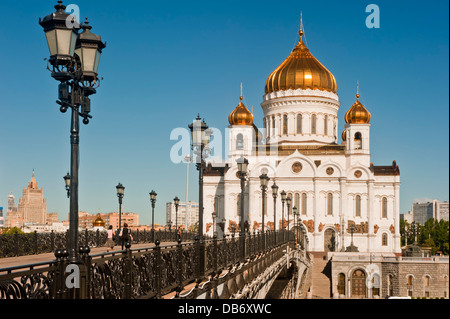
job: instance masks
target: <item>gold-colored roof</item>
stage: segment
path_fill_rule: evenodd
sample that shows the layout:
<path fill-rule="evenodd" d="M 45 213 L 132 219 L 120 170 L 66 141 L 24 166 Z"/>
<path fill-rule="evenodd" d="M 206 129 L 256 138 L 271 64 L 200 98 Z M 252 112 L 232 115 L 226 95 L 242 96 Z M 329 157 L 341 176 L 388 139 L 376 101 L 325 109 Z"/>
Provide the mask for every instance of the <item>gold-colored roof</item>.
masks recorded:
<path fill-rule="evenodd" d="M 228 118 L 229 120 L 230 125 L 253 125 L 254 118 L 253 115 L 246 107 L 242 102 L 243 98 L 244 97 L 240 96 L 240 102 L 238 106 L 231 112 Z"/>
<path fill-rule="evenodd" d="M 105 222 L 101 217 L 100 212 L 99 214 L 98 212 L 97 217 L 93 222 L 93 227 L 103 227 L 105 226 Z"/>
<path fill-rule="evenodd" d="M 352 106 L 347 112 L 345 115 L 345 120 L 347 124 L 367 124 L 370 122 L 371 116 L 370 112 L 359 102 L 359 94 L 356 94 L 356 101 Z"/>
<path fill-rule="evenodd" d="M 326 68 L 311 54 L 309 50 L 303 42 L 303 32 L 301 29 L 299 33 L 300 37 L 299 42 L 284 62 L 270 74 L 266 81 L 265 90 L 266 94 L 278 91 L 293 89 L 314 89 L 330 91 L 336 94 L 337 88 L 336 81 L 332 73 Z"/>

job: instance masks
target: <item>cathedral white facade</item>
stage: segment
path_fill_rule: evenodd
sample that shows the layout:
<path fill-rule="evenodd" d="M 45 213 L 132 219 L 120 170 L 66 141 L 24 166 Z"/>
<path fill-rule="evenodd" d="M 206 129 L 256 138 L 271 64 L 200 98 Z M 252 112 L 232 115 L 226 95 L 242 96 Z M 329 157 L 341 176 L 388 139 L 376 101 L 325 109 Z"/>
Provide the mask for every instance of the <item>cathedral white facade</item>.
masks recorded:
<path fill-rule="evenodd" d="M 240 222 L 240 202 L 241 187 L 236 160 L 243 155 L 249 163 L 244 189 L 244 216 L 251 233 L 262 230 L 262 191 L 260 185 L 260 175 L 265 172 L 270 177 L 266 198 L 264 221 L 266 230 L 280 230 L 283 211 L 286 228 L 292 229 L 296 224 L 293 219 L 292 208 L 297 207 L 302 228 L 306 232 L 308 250 L 315 252 L 344 251 L 352 242 L 360 252 L 401 253 L 399 225 L 400 221 L 399 206 L 400 173 L 395 161 L 389 166 L 376 166 L 371 161 L 370 138 L 371 117 L 369 112 L 361 103 L 357 93 L 355 103 L 345 108 L 345 126 L 341 135 L 344 142 L 338 145 L 338 113 L 340 105 L 335 78 L 310 52 L 302 40 L 303 31 L 299 31 L 300 41 L 285 61 L 269 75 L 265 87 L 265 94 L 261 105 L 264 115 L 262 133 L 253 122 L 253 115 L 241 101 L 229 116 L 230 124 L 227 137 L 228 152 L 225 165 L 208 165 L 204 177 L 204 233 L 212 236 L 215 229 L 219 237 L 232 231 L 231 225 L 235 224 L 238 229 Z M 283 209 L 280 194 L 283 190 L 292 198 L 289 222 L 287 205 Z M 279 188 L 275 204 L 271 187 L 274 181 Z"/>

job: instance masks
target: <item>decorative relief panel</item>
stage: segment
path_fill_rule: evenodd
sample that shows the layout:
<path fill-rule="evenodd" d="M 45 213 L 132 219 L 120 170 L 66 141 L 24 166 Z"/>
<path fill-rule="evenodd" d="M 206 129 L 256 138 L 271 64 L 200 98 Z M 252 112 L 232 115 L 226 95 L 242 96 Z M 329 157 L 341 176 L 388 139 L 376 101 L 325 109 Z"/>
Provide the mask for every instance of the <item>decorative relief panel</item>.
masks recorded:
<path fill-rule="evenodd" d="M 328 175 L 332 175 L 334 173 L 334 169 L 332 167 L 328 167 L 326 170 L 326 172 Z"/>
<path fill-rule="evenodd" d="M 376 234 L 378 231 L 380 227 L 379 226 L 375 224 L 374 227 L 374 233 Z"/>
<path fill-rule="evenodd" d="M 311 219 L 306 221 L 304 220 L 303 222 L 305 225 L 309 233 L 313 233 L 314 231 L 314 220 Z"/>
<path fill-rule="evenodd" d="M 362 172 L 360 170 L 356 170 L 354 173 L 354 175 L 356 178 L 360 178 L 362 176 Z"/>
<path fill-rule="evenodd" d="M 352 220 L 348 220 L 348 224 L 347 233 L 351 233 L 351 227 L 353 224 L 354 228 L 353 232 L 356 233 L 368 233 L 368 222 L 362 222 L 358 225 Z"/>
<path fill-rule="evenodd" d="M 389 229 L 393 235 L 394 233 L 395 235 L 395 229 L 394 225 L 391 224 Z"/>

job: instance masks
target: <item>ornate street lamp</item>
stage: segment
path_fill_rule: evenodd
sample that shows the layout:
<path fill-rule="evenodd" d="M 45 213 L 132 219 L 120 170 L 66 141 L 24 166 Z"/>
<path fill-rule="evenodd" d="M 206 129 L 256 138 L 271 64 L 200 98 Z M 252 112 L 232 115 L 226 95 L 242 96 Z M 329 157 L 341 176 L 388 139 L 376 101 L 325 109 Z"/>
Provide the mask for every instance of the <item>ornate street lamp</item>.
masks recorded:
<path fill-rule="evenodd" d="M 240 195 L 240 225 L 241 257 L 244 258 L 245 256 L 245 221 L 244 210 L 245 204 L 244 206 L 245 200 L 245 179 L 247 174 L 248 168 L 248 160 L 242 156 L 238 160 L 237 158 L 238 175 L 240 179 L 241 194 Z"/>
<path fill-rule="evenodd" d="M 156 240 L 155 239 L 154 232 L 154 212 L 155 206 L 157 195 L 157 193 L 153 190 L 148 194 L 150 195 L 150 199 L 152 208 L 152 241 Z"/>
<path fill-rule="evenodd" d="M 272 188 L 273 203 L 274 207 L 273 206 L 274 212 L 274 237 L 275 235 L 276 236 L 276 200 L 278 195 L 278 191 L 279 187 L 276 185 L 275 180 L 274 182 L 271 188 Z M 276 237 L 275 238 L 275 242 L 276 241 Z"/>
<path fill-rule="evenodd" d="M 298 213 L 298 210 L 296 206 L 294 206 L 292 210 L 293 210 L 294 220 L 294 230 L 295 228 L 294 237 L 294 242 L 296 239 L 297 234 L 298 236 L 298 229 L 296 227 L 296 221 Z"/>
<path fill-rule="evenodd" d="M 292 199 L 290 194 L 289 193 L 286 199 L 287 207 L 287 223 L 288 239 L 288 243 L 290 239 L 289 226 L 289 221 L 290 223 L 289 217 L 291 206 Z"/>
<path fill-rule="evenodd" d="M 121 219 L 122 211 L 122 200 L 124 196 L 124 190 L 125 188 L 120 182 L 116 187 L 117 196 L 119 201 L 119 228 L 118 230 L 119 234 L 122 228 Z M 122 242 L 122 251 L 123 249 L 123 240 Z"/>
<path fill-rule="evenodd" d="M 178 238 L 178 223 L 177 225 L 178 217 L 178 212 L 179 202 L 179 198 L 176 196 L 173 200 L 174 202 L 176 214 L 176 219 L 175 217 L 176 221 L 175 222 L 176 226 L 177 240 Z"/>
<path fill-rule="evenodd" d="M 265 250 L 265 223 L 264 218 L 266 207 L 265 209 L 266 201 L 266 192 L 270 178 L 268 177 L 266 173 L 262 173 L 264 174 L 260 175 L 260 184 L 262 192 L 262 223 L 263 243 L 263 247 Z"/>
<path fill-rule="evenodd" d="M 69 199 L 70 195 L 70 181 L 71 177 L 68 171 L 67 175 L 66 175 L 63 177 L 65 182 L 65 188 L 67 192 L 67 196 Z"/>
<path fill-rule="evenodd" d="M 204 250 L 205 252 L 205 245 L 203 235 L 203 213 L 204 209 L 203 204 L 203 178 L 205 167 L 205 158 L 207 158 L 209 154 L 209 144 L 211 133 L 211 131 L 204 120 L 201 120 L 199 113 L 195 121 L 188 125 L 191 132 L 192 142 L 191 146 L 194 154 L 196 155 L 196 167 L 199 172 L 199 223 L 198 227 L 199 249 L 199 260 L 197 274 L 198 279 L 204 277 L 205 268 L 206 264 Z"/>
<path fill-rule="evenodd" d="M 66 6 L 59 0 L 58 4 L 54 6 L 55 12 L 39 20 L 39 24 L 43 27 L 45 34 L 50 54 L 48 61 L 48 69 L 55 80 L 59 81 L 57 102 L 60 106 L 60 111 L 64 113 L 71 107 L 72 111 L 70 134 L 71 148 L 70 185 L 67 180 L 65 185 L 69 185 L 70 211 L 69 236 L 68 241 L 69 259 L 71 263 L 79 263 L 78 248 L 78 178 L 79 156 L 79 117 L 83 117 L 83 123 L 88 125 L 90 116 L 90 95 L 95 94 L 99 84 L 97 73 L 100 55 L 106 45 L 101 41 L 101 37 L 90 32 L 91 27 L 87 22 L 80 28 L 84 30 L 79 35 L 80 25 L 74 21 L 72 16 L 65 12 Z M 90 54 L 91 51 L 82 51 L 88 47 L 95 51 L 95 54 Z M 93 69 L 86 69 L 87 65 L 93 65 Z"/>
<path fill-rule="evenodd" d="M 285 237 L 284 234 L 284 211 L 285 203 L 287 198 L 286 197 L 287 195 L 285 191 L 283 190 L 281 193 L 282 209 L 282 225 L 281 227 L 283 239 L 283 242 Z"/>

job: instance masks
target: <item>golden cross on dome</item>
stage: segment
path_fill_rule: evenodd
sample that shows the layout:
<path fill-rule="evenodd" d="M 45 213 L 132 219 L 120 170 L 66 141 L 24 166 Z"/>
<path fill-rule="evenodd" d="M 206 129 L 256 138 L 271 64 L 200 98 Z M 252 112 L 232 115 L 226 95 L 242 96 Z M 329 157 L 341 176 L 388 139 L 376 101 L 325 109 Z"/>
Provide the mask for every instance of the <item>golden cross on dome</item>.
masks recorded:
<path fill-rule="evenodd" d="M 301 10 L 300 21 L 300 28 L 299 33 L 301 41 L 302 39 L 302 37 L 304 33 L 304 29 L 302 19 L 302 12 Z"/>
<path fill-rule="evenodd" d="M 360 95 L 359 94 L 359 82 L 357 79 L 357 91 L 356 98 L 358 99 Z"/>

